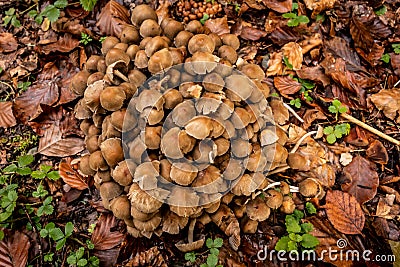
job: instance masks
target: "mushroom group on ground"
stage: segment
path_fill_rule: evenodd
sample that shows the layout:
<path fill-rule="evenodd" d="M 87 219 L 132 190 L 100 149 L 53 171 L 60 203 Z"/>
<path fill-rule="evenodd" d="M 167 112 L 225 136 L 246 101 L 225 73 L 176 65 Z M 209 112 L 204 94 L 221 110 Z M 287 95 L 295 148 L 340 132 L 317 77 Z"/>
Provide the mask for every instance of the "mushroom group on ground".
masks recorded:
<path fill-rule="evenodd" d="M 177 244 L 178 250 L 187 251 L 203 246 L 204 240 L 193 241 L 197 223 L 215 223 L 227 234 L 231 246 L 235 249 L 239 248 L 241 231 L 254 233 L 259 222 L 267 219 L 272 211 L 280 208 L 285 214 L 294 210 L 294 202 L 289 196 L 288 186 L 282 183 L 280 192 L 270 189 L 265 192 L 265 198 L 258 197 L 254 194 L 256 190 L 263 190 L 268 186 L 267 173 L 285 164 L 288 154 L 284 146 L 287 139 L 285 131 L 276 127 L 271 109 L 268 104 L 269 88 L 263 81 L 266 75 L 259 65 L 248 63 L 236 68 L 237 52 L 240 45 L 238 37 L 232 34 L 214 35 L 196 19 L 185 25 L 168 17 L 160 22 L 154 10 L 146 5 L 139 5 L 132 10 L 131 25 L 125 25 L 119 37 L 107 37 L 102 44 L 102 55 L 92 55 L 87 61 L 86 68 L 73 77 L 70 89 L 81 97 L 75 108 L 75 116 L 82 121 L 80 126 L 86 137 L 85 141 L 89 154 L 81 157 L 79 170 L 85 175 L 93 176 L 105 208 L 110 209 L 117 218 L 125 221 L 129 233 L 136 237 L 158 235 L 163 233 L 176 234 L 187 226 L 189 230 L 188 243 Z"/>

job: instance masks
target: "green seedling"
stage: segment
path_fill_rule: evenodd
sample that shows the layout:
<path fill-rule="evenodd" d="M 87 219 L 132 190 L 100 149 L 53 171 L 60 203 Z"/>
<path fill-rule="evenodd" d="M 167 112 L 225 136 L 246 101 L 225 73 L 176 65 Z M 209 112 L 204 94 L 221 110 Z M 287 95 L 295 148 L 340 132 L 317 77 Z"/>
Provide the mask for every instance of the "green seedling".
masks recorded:
<path fill-rule="evenodd" d="M 74 252 L 71 253 L 67 258 L 67 262 L 70 266 L 85 267 L 98 267 L 100 263 L 98 258 L 94 256 L 89 257 L 88 253 L 86 257 L 85 256 L 85 249 L 84 247 L 80 247 L 79 249 Z"/>
<path fill-rule="evenodd" d="M 337 139 L 349 134 L 350 130 L 350 124 L 346 123 L 342 123 L 342 124 L 335 125 L 335 127 L 331 126 L 325 127 L 323 131 L 326 136 L 326 139 L 329 144 L 331 144 L 335 143 Z"/>
<path fill-rule="evenodd" d="M 55 226 L 54 222 L 49 222 L 44 228 L 40 230 L 40 235 L 43 239 L 47 237 L 55 242 L 56 242 L 56 250 L 59 250 L 65 245 L 67 238 L 71 236 L 73 232 L 74 225 L 70 222 L 69 222 L 65 225 L 64 232 L 59 228 Z"/>
<path fill-rule="evenodd" d="M 91 36 L 87 34 L 82 32 L 81 34 L 81 38 L 80 43 L 84 44 L 82 45 L 87 45 L 94 40 L 90 37 Z"/>
<path fill-rule="evenodd" d="M 335 99 L 336 100 L 333 100 L 331 104 L 328 108 L 328 109 L 331 113 L 335 114 L 336 120 L 338 119 L 338 115 L 344 113 L 346 113 L 348 109 L 347 108 L 346 106 L 342 104 L 339 100 Z"/>
<path fill-rule="evenodd" d="M 285 13 L 281 16 L 284 18 L 289 19 L 287 22 L 287 25 L 290 27 L 295 27 L 300 25 L 301 24 L 305 24 L 309 23 L 310 20 L 309 19 L 307 16 L 303 15 L 298 16 L 296 13 L 288 12 L 290 13 Z"/>
<path fill-rule="evenodd" d="M 204 25 L 207 20 L 209 19 L 209 15 L 206 13 L 204 13 L 202 19 L 200 19 L 200 22 Z"/>
<path fill-rule="evenodd" d="M 217 238 L 213 241 L 210 237 L 206 240 L 206 244 L 209 253 L 207 257 L 206 262 L 201 264 L 200 267 L 222 267 L 222 265 L 218 265 L 219 248 L 221 248 L 223 244 L 223 239 L 221 238 Z M 185 260 L 187 260 L 193 263 L 196 261 L 196 253 L 194 252 L 189 252 L 185 254 Z"/>
<path fill-rule="evenodd" d="M 387 9 L 385 5 L 382 5 L 382 6 L 378 8 L 375 10 L 374 11 L 377 16 L 381 16 L 384 15 L 387 11 Z"/>
<path fill-rule="evenodd" d="M 80 4 L 81 4 L 85 11 L 92 11 L 98 0 L 80 0 Z"/>

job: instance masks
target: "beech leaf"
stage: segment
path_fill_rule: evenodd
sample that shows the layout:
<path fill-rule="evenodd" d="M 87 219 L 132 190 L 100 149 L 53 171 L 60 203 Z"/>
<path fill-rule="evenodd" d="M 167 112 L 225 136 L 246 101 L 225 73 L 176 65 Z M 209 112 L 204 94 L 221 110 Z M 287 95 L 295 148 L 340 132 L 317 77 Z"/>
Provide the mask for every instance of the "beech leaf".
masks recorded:
<path fill-rule="evenodd" d="M 63 179 L 64 183 L 68 184 L 71 187 L 79 190 L 83 190 L 89 187 L 88 180 L 88 179 L 79 174 L 77 170 L 73 168 L 70 158 L 66 160 L 62 160 L 59 166 L 59 170 L 60 176 Z"/>

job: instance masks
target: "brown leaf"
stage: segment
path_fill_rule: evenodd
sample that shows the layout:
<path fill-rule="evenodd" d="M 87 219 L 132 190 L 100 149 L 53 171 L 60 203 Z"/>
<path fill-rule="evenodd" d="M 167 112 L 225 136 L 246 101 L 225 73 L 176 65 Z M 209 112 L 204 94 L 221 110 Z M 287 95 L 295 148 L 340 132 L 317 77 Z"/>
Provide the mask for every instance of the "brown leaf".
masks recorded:
<path fill-rule="evenodd" d="M 114 0 L 110 0 L 105 6 L 102 10 L 99 16 L 96 24 L 99 28 L 102 34 L 108 35 L 119 36 L 122 30 L 122 26 L 130 23 L 129 13 L 127 9 L 123 6 Z"/>
<path fill-rule="evenodd" d="M 216 34 L 221 35 L 230 33 L 230 30 L 228 25 L 227 18 L 226 16 L 222 17 L 223 18 L 210 19 L 205 22 L 204 26 L 208 27 L 211 31 L 212 32 Z"/>
<path fill-rule="evenodd" d="M 274 119 L 278 124 L 283 125 L 289 118 L 289 112 L 285 106 L 284 106 L 282 101 L 274 99 L 270 101 L 270 105 L 272 109 L 272 114 L 273 112 Z"/>
<path fill-rule="evenodd" d="M 40 138 L 39 142 L 38 153 L 48 156 L 59 157 L 64 157 L 74 155 L 81 151 L 85 149 L 85 144 L 83 139 L 78 137 L 68 137 L 64 138 L 61 131 L 60 127 L 55 125 L 51 125 L 44 133 L 43 137 Z"/>
<path fill-rule="evenodd" d="M 376 43 L 374 43 L 369 53 L 364 52 L 362 49 L 357 47 L 356 50 L 358 53 L 360 55 L 366 60 L 373 66 L 379 65 L 377 64 L 381 62 L 382 55 L 384 54 L 385 48 L 384 46 L 381 46 Z"/>
<path fill-rule="evenodd" d="M 307 79 L 316 82 L 321 82 L 324 87 L 330 84 L 330 78 L 324 74 L 323 68 L 321 66 L 309 67 L 303 66 L 301 69 L 296 71 L 297 76 L 302 79 Z"/>
<path fill-rule="evenodd" d="M 124 234 L 117 231 L 111 231 L 111 228 L 115 226 L 116 222 L 115 217 L 111 214 L 102 214 L 99 219 L 95 228 L 92 235 L 91 240 L 94 245 L 96 250 L 108 250 L 120 245 L 124 238 Z"/>
<path fill-rule="evenodd" d="M 12 109 L 12 102 L 10 101 L 6 101 L 8 102 L 0 102 L 0 127 L 5 127 L 3 128 L 11 127 L 15 125 L 16 125 L 16 119 L 14 116 Z"/>
<path fill-rule="evenodd" d="M 254 27 L 247 26 L 243 26 L 241 30 L 240 37 L 245 40 L 249 40 L 254 41 L 258 40 L 261 38 L 266 36 L 267 34 L 266 32 L 258 29 Z"/>
<path fill-rule="evenodd" d="M 39 48 L 40 51 L 47 55 L 52 52 L 56 52 L 57 51 L 65 53 L 65 52 L 69 52 L 79 46 L 80 43 L 78 39 L 76 39 L 72 38 L 72 35 L 67 33 L 57 39 L 57 42 L 50 43 L 45 45 L 40 45 Z"/>
<path fill-rule="evenodd" d="M 270 56 L 268 63 L 267 76 L 282 75 L 283 71 L 285 67 L 282 62 L 283 58 L 283 56 L 282 52 L 273 52 Z"/>
<path fill-rule="evenodd" d="M 289 63 L 293 66 L 293 70 L 300 70 L 302 66 L 303 56 L 302 50 L 301 46 L 297 43 L 293 42 L 289 42 L 282 47 L 282 51 L 283 55 L 287 58 Z"/>
<path fill-rule="evenodd" d="M 63 159 L 59 165 L 59 169 L 60 177 L 63 179 L 64 183 L 68 184 L 71 187 L 79 190 L 83 190 L 89 187 L 88 179 L 79 174 L 77 170 L 77 163 L 74 167 L 71 163 L 71 159 L 69 158 L 67 159 Z"/>
<path fill-rule="evenodd" d="M 367 149 L 366 154 L 367 158 L 368 158 L 373 161 L 380 164 L 387 164 L 387 163 L 389 159 L 387 151 L 383 144 L 378 140 L 374 140 L 371 144 L 369 148 Z"/>
<path fill-rule="evenodd" d="M 25 267 L 27 263 L 28 255 L 30 244 L 29 238 L 24 234 L 20 232 L 12 232 L 5 229 L 5 238 L 0 243 L 0 265 L 3 267 Z"/>
<path fill-rule="evenodd" d="M 321 13 L 322 11 L 333 8 L 335 3 L 336 3 L 336 0 L 323 0 L 319 1 L 313 0 L 305 0 L 304 2 L 307 8 L 311 10 L 313 10 L 311 17 L 311 18 L 315 19 L 317 15 Z"/>
<path fill-rule="evenodd" d="M 345 234 L 361 234 L 364 226 L 365 220 L 365 215 L 355 197 L 345 192 L 337 190 L 328 190 L 326 197 L 326 203 L 325 207 L 328 218 L 335 228 L 339 231 Z"/>
<path fill-rule="evenodd" d="M 273 42 L 278 45 L 281 46 L 289 42 L 294 42 L 298 40 L 299 38 L 293 31 L 293 30 L 288 27 L 273 27 L 273 30 L 269 37 L 272 41 Z M 269 21 L 266 21 L 266 26 L 268 22 Z"/>
<path fill-rule="evenodd" d="M 347 41 L 342 38 L 338 37 L 335 37 L 330 40 L 328 40 L 324 41 L 324 45 L 325 53 L 330 53 L 336 57 L 336 58 L 340 58 L 346 62 L 346 66 L 347 70 L 352 71 L 364 71 L 365 69 L 361 66 L 360 59 L 356 52 L 352 49 L 350 47 Z"/>
<path fill-rule="evenodd" d="M 2 33 L 0 33 L 0 53 L 9 52 L 11 52 L 17 50 L 18 46 L 18 43 L 16 39 L 12 33 L 4 32 Z"/>
<path fill-rule="evenodd" d="M 262 0 L 263 3 L 269 8 L 277 12 L 282 13 L 290 12 L 292 8 L 292 0 L 285 0 L 281 1 L 277 0 Z"/>
<path fill-rule="evenodd" d="M 370 49 L 373 45 L 376 39 L 379 40 L 387 37 L 391 34 L 391 30 L 382 22 L 378 16 L 376 16 L 372 9 L 366 6 L 362 5 L 356 5 L 353 10 L 353 14 L 350 25 L 350 32 L 353 39 L 356 45 L 366 51 L 370 51 Z"/>
<path fill-rule="evenodd" d="M 369 144 L 368 137 L 369 137 L 368 133 L 363 129 L 358 126 L 356 126 L 351 128 L 349 135 L 346 136 L 344 140 L 349 144 L 362 147 L 370 145 Z"/>
<path fill-rule="evenodd" d="M 398 115 L 400 111 L 400 89 L 396 88 L 392 88 L 394 89 L 383 89 L 379 92 L 378 93 L 371 96 L 370 99 L 379 110 L 382 110 L 386 117 L 390 119 L 394 120 Z M 400 117 L 399 116 L 395 122 L 400 123 Z"/>
<path fill-rule="evenodd" d="M 361 156 L 357 156 L 353 158 L 352 162 L 343 169 L 344 174 L 349 181 L 341 185 L 342 190 L 354 196 L 360 204 L 362 204 L 370 200 L 375 196 L 377 192 L 377 188 L 379 184 L 379 179 L 378 174 L 375 169 L 375 165 Z"/>
<path fill-rule="evenodd" d="M 390 62 L 395 74 L 399 76 L 400 76 L 400 54 L 395 54 L 391 53 L 390 56 Z"/>
<path fill-rule="evenodd" d="M 285 96 L 297 93 L 302 87 L 302 85 L 289 76 L 276 76 L 278 77 L 274 77 L 274 85 L 281 94 Z"/>
<path fill-rule="evenodd" d="M 324 115 L 324 113 L 317 109 L 307 109 L 304 115 L 303 116 L 304 121 L 303 125 L 302 125 L 304 129 L 308 129 L 315 120 L 324 120 L 328 118 Z"/>

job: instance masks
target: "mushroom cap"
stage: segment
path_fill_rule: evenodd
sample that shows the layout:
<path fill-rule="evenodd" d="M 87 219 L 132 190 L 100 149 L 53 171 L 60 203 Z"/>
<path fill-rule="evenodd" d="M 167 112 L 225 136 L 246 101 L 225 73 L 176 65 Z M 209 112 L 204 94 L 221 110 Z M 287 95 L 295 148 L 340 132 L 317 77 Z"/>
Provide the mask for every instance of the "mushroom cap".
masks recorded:
<path fill-rule="evenodd" d="M 147 221 L 152 218 L 156 213 L 157 215 L 157 211 L 152 213 L 144 213 L 140 211 L 133 206 L 131 204 L 131 208 L 130 212 L 133 219 L 141 221 Z"/>
<path fill-rule="evenodd" d="M 217 73 L 215 72 L 213 72 L 208 74 L 203 78 L 202 84 L 207 91 L 212 92 L 220 92 L 223 90 L 225 83 L 223 78 Z"/>
<path fill-rule="evenodd" d="M 158 179 L 157 178 L 159 175 L 159 162 L 157 161 L 154 161 L 150 162 L 145 162 L 137 166 L 134 173 L 133 177 L 135 182 L 137 182 L 142 190 L 148 190 L 157 188 L 157 183 Z"/>
<path fill-rule="evenodd" d="M 130 57 L 122 50 L 117 48 L 111 48 L 106 55 L 105 58 L 106 65 L 109 66 L 114 63 L 118 61 L 121 61 L 125 63 L 125 65 L 128 65 L 130 61 Z"/>
<path fill-rule="evenodd" d="M 124 108 L 113 112 L 110 117 L 110 122 L 114 128 L 118 130 L 118 131 L 125 132 L 133 129 L 137 124 L 137 118 L 133 115 Z"/>
<path fill-rule="evenodd" d="M 163 95 L 165 100 L 164 107 L 164 108 L 168 109 L 172 109 L 176 107 L 178 104 L 183 102 L 183 97 L 181 93 L 178 90 L 174 89 L 168 89 Z"/>
<path fill-rule="evenodd" d="M 98 61 L 102 58 L 101 56 L 97 55 L 92 55 L 87 59 L 85 67 L 87 71 L 91 72 L 93 73 L 98 71 L 97 68 Z"/>
<path fill-rule="evenodd" d="M 90 155 L 85 155 L 80 158 L 79 166 L 79 170 L 85 175 L 94 175 L 95 173 L 95 171 L 94 170 L 90 168 L 89 159 L 90 159 Z"/>
<path fill-rule="evenodd" d="M 288 196 L 284 196 L 282 204 L 280 208 L 280 211 L 286 214 L 292 214 L 294 211 L 296 207 L 296 206 L 292 197 Z"/>
<path fill-rule="evenodd" d="M 101 151 L 99 150 L 96 151 L 90 154 L 89 161 L 89 165 L 91 169 L 96 171 L 100 170 L 104 170 L 103 171 L 108 169 L 108 166 L 105 160 L 102 155 Z"/>
<path fill-rule="evenodd" d="M 259 222 L 264 221 L 269 217 L 270 213 L 270 209 L 267 205 L 264 200 L 259 197 L 256 197 L 256 198 L 249 201 L 246 205 L 246 213 L 248 217 L 252 220 L 259 221 Z"/>
<path fill-rule="evenodd" d="M 170 174 L 171 179 L 176 183 L 180 185 L 186 186 L 192 183 L 193 181 L 197 176 L 198 171 L 196 167 L 191 164 L 184 162 L 182 163 L 178 162 L 176 163 L 172 163 Z"/>
<path fill-rule="evenodd" d="M 248 234 L 252 234 L 256 233 L 258 226 L 258 221 L 254 220 L 249 219 L 251 218 L 245 217 L 241 222 L 241 228 L 243 232 L 244 233 Z"/>
<path fill-rule="evenodd" d="M 100 72 L 96 72 L 92 73 L 88 78 L 87 81 L 87 85 L 93 84 L 95 82 L 103 79 L 104 77 L 104 73 Z"/>
<path fill-rule="evenodd" d="M 144 109 L 150 107 L 155 108 L 158 110 L 162 109 L 163 105 L 165 102 L 165 100 L 162 94 L 157 90 L 153 89 L 148 89 L 150 90 L 143 90 L 139 95 L 138 100 L 136 104 L 136 110 L 142 113 Z"/>
<path fill-rule="evenodd" d="M 130 58 L 132 60 L 134 60 L 136 55 L 139 50 L 140 52 L 140 47 L 138 45 L 134 44 L 131 45 L 127 48 L 126 53 Z"/>
<path fill-rule="evenodd" d="M 161 207 L 163 203 L 157 199 L 155 198 L 145 191 L 142 190 L 137 183 L 133 183 L 130 188 L 129 191 L 128 196 L 131 202 L 131 205 L 140 211 L 144 213 L 153 213 L 159 210 Z"/>
<path fill-rule="evenodd" d="M 180 131 L 178 137 L 179 147 L 182 152 L 182 153 L 186 154 L 191 151 L 192 151 L 196 143 L 196 139 L 190 136 L 184 131 L 182 131 L 184 130 Z"/>
<path fill-rule="evenodd" d="M 126 98 L 126 95 L 123 89 L 123 88 L 115 86 L 109 86 L 111 87 L 107 87 L 101 92 L 100 97 L 100 103 L 103 108 L 109 111 L 115 111 L 120 109 L 123 105 Z"/>
<path fill-rule="evenodd" d="M 252 148 L 251 143 L 249 143 L 249 141 L 244 140 L 240 138 L 231 141 L 231 150 L 234 156 L 241 158 L 248 157 L 246 156 L 250 155 Z"/>
<path fill-rule="evenodd" d="M 217 147 L 217 156 L 221 156 L 228 152 L 228 151 L 230 147 L 230 141 L 228 139 L 221 137 L 214 140 L 214 141 Z"/>
<path fill-rule="evenodd" d="M 236 35 L 232 34 L 225 34 L 221 36 L 221 41 L 222 39 L 223 44 L 231 46 L 234 50 L 235 50 L 239 49 L 240 45 L 240 41 L 238 37 Z"/>
<path fill-rule="evenodd" d="M 299 191 L 302 196 L 307 197 L 316 197 L 323 189 L 321 183 L 317 180 L 313 178 L 308 178 L 299 183 Z"/>
<path fill-rule="evenodd" d="M 260 81 L 264 79 L 265 78 L 265 74 L 261 67 L 259 65 L 255 64 L 246 64 L 241 67 L 240 71 L 243 73 L 251 79 L 256 79 Z"/>
<path fill-rule="evenodd" d="M 145 128 L 145 136 L 144 140 L 145 144 L 148 149 L 158 149 L 160 146 L 161 140 L 161 136 L 162 126 L 158 126 L 152 127 L 149 126 Z"/>
<path fill-rule="evenodd" d="M 146 54 L 145 50 L 139 50 L 135 55 L 134 65 L 138 68 L 140 69 L 147 68 L 148 66 L 148 58 Z"/>
<path fill-rule="evenodd" d="M 164 214 L 163 219 L 162 226 L 162 230 L 170 234 L 178 234 L 180 230 L 184 228 L 188 223 L 189 219 L 188 217 L 181 217 L 169 210 Z"/>
<path fill-rule="evenodd" d="M 142 221 L 134 219 L 133 221 L 135 228 L 142 232 L 151 232 L 155 230 L 160 224 L 162 220 L 161 215 L 162 214 L 158 213 L 153 216 L 153 217 L 146 221 Z"/>
<path fill-rule="evenodd" d="M 103 156 L 108 165 L 112 168 L 114 168 L 118 163 L 124 159 L 124 156 L 122 147 L 121 143 L 121 139 L 117 138 L 111 138 L 104 141 L 100 144 L 100 148 Z"/>
<path fill-rule="evenodd" d="M 267 206 L 273 209 L 275 209 L 279 208 L 282 204 L 283 200 L 283 196 L 281 192 L 277 192 L 279 191 L 273 189 L 269 189 L 266 193 L 266 202 Z"/>
<path fill-rule="evenodd" d="M 273 130 L 269 129 L 265 129 L 263 130 L 262 130 L 259 137 L 261 145 L 262 146 L 264 146 L 273 144 L 278 141 L 279 138 Z"/>
<path fill-rule="evenodd" d="M 110 202 L 110 208 L 113 213 L 115 216 L 116 217 L 120 219 L 128 219 L 131 217 L 130 213 L 131 206 L 127 196 L 126 195 L 122 195 L 115 198 Z"/>
<path fill-rule="evenodd" d="M 158 19 L 157 15 L 154 9 L 149 6 L 145 4 L 142 4 L 137 6 L 132 10 L 131 15 L 131 20 L 132 24 L 136 26 L 140 26 L 145 20 L 150 19 L 157 21 Z"/>
<path fill-rule="evenodd" d="M 192 118 L 196 116 L 196 110 L 193 102 L 189 100 L 186 100 L 179 104 L 173 109 L 172 114 L 172 119 L 175 124 L 181 127 L 184 127 Z"/>
<path fill-rule="evenodd" d="M 222 45 L 218 50 L 218 56 L 223 59 L 228 61 L 231 64 L 235 64 L 238 58 L 237 52 L 230 46 L 226 45 Z"/>
<path fill-rule="evenodd" d="M 228 162 L 226 167 L 223 173 L 224 179 L 229 180 L 234 180 L 240 176 L 244 171 L 244 168 L 242 162 L 238 160 L 231 158 Z"/>
<path fill-rule="evenodd" d="M 212 194 L 225 191 L 226 187 L 226 185 L 223 179 L 219 179 L 223 177 L 222 176 L 219 169 L 213 165 L 209 165 L 207 168 L 199 172 L 196 178 L 193 182 L 191 186 L 194 187 L 197 192 L 202 192 L 210 194 Z"/>
<path fill-rule="evenodd" d="M 197 51 L 199 52 L 195 52 L 192 56 L 190 65 L 194 73 L 199 74 L 204 74 L 209 73 L 213 71 L 217 65 L 217 64 L 213 55 L 209 52 Z"/>
<path fill-rule="evenodd" d="M 112 172 L 112 176 L 114 180 L 115 181 L 122 186 L 127 186 L 131 184 L 132 184 L 133 180 L 132 172 L 134 172 L 136 168 L 136 164 L 131 160 L 128 159 L 123 161 L 119 162 Z"/>
<path fill-rule="evenodd" d="M 140 37 L 139 32 L 134 26 L 130 25 L 123 25 L 120 38 L 121 40 L 121 42 L 129 44 L 135 43 L 135 44 L 139 42 L 140 41 Z"/>
<path fill-rule="evenodd" d="M 113 48 L 116 44 L 120 42 L 119 39 L 113 36 L 107 36 L 102 43 L 102 46 L 101 51 L 103 55 L 107 54 L 109 50 Z M 99 68 L 98 70 L 100 71 Z"/>
<path fill-rule="evenodd" d="M 136 69 L 133 69 L 129 71 L 128 76 L 129 82 L 133 84 L 138 88 L 145 82 L 147 78 L 145 74 L 140 71 Z"/>
<path fill-rule="evenodd" d="M 161 141 L 161 145 L 160 145 L 162 153 L 167 157 L 174 159 L 178 159 L 183 157 L 184 156 L 178 145 L 176 145 L 179 141 L 179 134 L 181 130 L 177 127 L 174 127 L 169 130 L 162 136 Z"/>
<path fill-rule="evenodd" d="M 161 160 L 160 161 L 160 175 L 168 182 L 172 182 L 172 180 L 170 176 L 170 173 L 172 165 L 170 161 L 167 159 L 163 159 Z M 166 182 L 161 179 L 160 182 Z"/>
<path fill-rule="evenodd" d="M 87 136 L 85 139 L 85 143 L 87 150 L 88 148 L 89 153 L 92 153 L 98 150 L 99 150 L 98 137 L 100 136 L 96 135 L 92 135 L 94 136 Z"/>
<path fill-rule="evenodd" d="M 150 19 L 145 19 L 147 20 L 143 21 L 140 27 L 140 35 L 143 37 L 151 37 L 158 36 L 161 34 L 162 30 L 160 26 L 157 22 L 156 20 Z"/>
<path fill-rule="evenodd" d="M 163 20 L 161 25 L 164 35 L 170 39 L 171 40 L 173 40 L 176 35 L 180 32 L 184 30 L 184 27 L 182 23 L 175 20 L 171 18 L 167 18 Z"/>
<path fill-rule="evenodd" d="M 148 69 L 152 74 L 157 73 L 168 68 L 172 66 L 173 60 L 171 54 L 167 48 L 164 48 L 154 53 L 150 58 L 148 64 Z"/>
<path fill-rule="evenodd" d="M 251 94 L 254 89 L 254 85 L 252 83 L 250 79 L 242 75 L 234 74 L 231 75 L 225 78 L 226 90 L 228 94 L 228 91 L 239 97 L 240 99 L 239 101 L 245 100 L 250 97 Z M 232 96 L 228 98 L 232 99 Z"/>
<path fill-rule="evenodd" d="M 204 52 L 213 53 L 214 49 L 215 49 L 215 45 L 213 41 L 210 37 L 205 34 L 197 34 L 192 37 L 189 41 L 188 46 L 188 51 L 193 55 L 197 52 Z"/>
<path fill-rule="evenodd" d="M 174 43 L 176 47 L 187 47 L 188 44 L 190 39 L 194 36 L 193 33 L 192 33 L 188 31 L 181 31 L 175 36 Z"/>
<path fill-rule="evenodd" d="M 114 182 L 110 181 L 111 182 L 106 182 L 101 184 L 100 187 L 100 194 L 102 198 L 108 200 L 108 201 L 121 195 L 123 191 L 123 190 L 121 186 Z"/>
<path fill-rule="evenodd" d="M 176 247 L 182 252 L 188 252 L 200 249 L 202 247 L 203 247 L 205 241 L 204 239 L 200 239 L 200 240 L 195 241 L 191 243 L 183 243 L 183 241 L 181 241 L 175 244 Z"/>
<path fill-rule="evenodd" d="M 187 134 L 197 139 L 202 140 L 206 138 L 211 132 L 213 128 L 212 120 L 208 117 L 204 116 L 197 116 L 190 120 L 185 126 L 185 130 Z"/>
<path fill-rule="evenodd" d="M 249 196 L 257 189 L 259 185 L 259 181 L 258 181 L 248 174 L 244 174 L 243 176 L 239 178 L 237 182 L 231 190 L 235 195 L 240 196 L 242 195 Z"/>
<path fill-rule="evenodd" d="M 201 21 L 195 20 L 194 20 L 190 21 L 190 22 L 186 24 L 185 29 L 185 30 L 190 32 L 194 34 L 197 34 L 199 31 L 203 26 L 200 22 Z"/>
<path fill-rule="evenodd" d="M 169 196 L 168 202 L 170 206 L 170 210 L 175 213 L 179 216 L 184 217 L 188 217 L 195 214 L 199 213 L 202 209 L 199 204 L 200 197 L 189 187 L 185 188 L 179 187 L 174 187 L 171 192 Z M 173 205 L 177 203 L 179 205 Z"/>
<path fill-rule="evenodd" d="M 150 57 L 156 52 L 164 48 L 168 48 L 168 43 L 160 36 L 155 36 L 146 44 L 145 48 L 145 52 L 148 57 Z"/>
<path fill-rule="evenodd" d="M 101 80 L 95 82 L 87 87 L 84 94 L 83 101 L 88 108 L 93 112 L 97 111 L 100 105 L 100 96 L 103 91 L 105 87 L 105 84 L 103 80 Z"/>
<path fill-rule="evenodd" d="M 74 75 L 74 76 L 71 81 L 71 88 L 75 93 L 79 95 L 83 95 L 85 90 L 87 86 L 87 81 L 90 74 L 87 70 L 83 70 Z"/>

